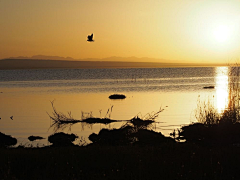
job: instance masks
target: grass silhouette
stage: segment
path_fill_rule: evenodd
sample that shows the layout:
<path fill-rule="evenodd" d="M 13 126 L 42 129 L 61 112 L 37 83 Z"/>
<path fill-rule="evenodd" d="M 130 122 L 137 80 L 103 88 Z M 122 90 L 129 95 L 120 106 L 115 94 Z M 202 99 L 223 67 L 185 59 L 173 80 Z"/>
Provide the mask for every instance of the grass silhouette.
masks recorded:
<path fill-rule="evenodd" d="M 239 86 L 240 80 L 239 67 L 231 67 L 231 70 L 228 76 L 229 77 L 228 88 L 228 105 L 222 112 L 218 112 L 218 111 L 210 101 L 204 102 L 198 101 L 198 105 L 195 114 L 196 118 L 199 122 L 182 127 L 178 135 L 177 139 L 182 140 L 186 140 L 186 142 L 191 142 L 200 144 L 204 145 L 215 146 L 232 146 L 240 144 L 240 108 L 239 103 L 240 91 Z"/>

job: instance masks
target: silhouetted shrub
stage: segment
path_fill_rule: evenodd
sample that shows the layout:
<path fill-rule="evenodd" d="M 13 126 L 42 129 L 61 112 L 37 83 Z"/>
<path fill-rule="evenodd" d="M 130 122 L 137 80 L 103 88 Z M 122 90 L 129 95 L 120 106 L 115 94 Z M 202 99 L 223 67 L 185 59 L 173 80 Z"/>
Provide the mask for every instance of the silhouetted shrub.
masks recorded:
<path fill-rule="evenodd" d="M 210 125 L 207 125 L 199 123 L 195 123 L 190 125 L 182 127 L 178 138 L 176 139 L 186 140 L 186 142 L 190 142 L 205 145 L 209 145 L 214 146 L 212 145 L 223 146 L 232 145 L 236 144 L 240 144 L 240 123 L 222 123 Z"/>
<path fill-rule="evenodd" d="M 76 138 L 77 138 L 79 137 L 74 134 L 65 134 L 67 133 L 59 132 L 61 133 L 56 133 L 52 135 L 51 134 L 48 138 L 48 141 L 54 145 L 52 146 L 72 146 L 73 144 L 73 140 L 74 142 Z"/>
<path fill-rule="evenodd" d="M 178 139 L 185 140 L 188 142 L 195 142 L 202 141 L 210 136 L 209 133 L 209 128 L 203 124 L 201 123 L 196 123 L 192 124 L 185 126 L 182 127 L 180 132 L 179 135 Z"/>
<path fill-rule="evenodd" d="M 4 147 L 16 145 L 17 143 L 17 139 L 12 137 L 9 135 L 5 135 L 5 134 L 0 132 L 0 147 Z"/>
<path fill-rule="evenodd" d="M 139 129 L 138 131 L 133 134 L 133 135 L 136 139 L 136 141 L 135 143 L 139 145 L 144 145 L 157 146 L 162 144 L 163 143 L 175 143 L 175 140 L 169 137 L 165 137 L 161 132 L 156 132 L 152 130 L 143 129 Z"/>
<path fill-rule="evenodd" d="M 104 129 L 100 130 L 99 134 L 92 133 L 89 137 L 89 141 L 90 139 L 93 143 L 103 145 L 127 145 L 131 143 L 132 143 L 132 139 L 130 136 L 132 130 L 133 132 L 133 128 L 130 126 L 125 126 L 125 127 L 118 129 L 114 129 L 110 130 L 108 129 Z"/>
<path fill-rule="evenodd" d="M 119 129 L 113 129 L 111 130 L 107 129 L 103 129 L 97 134 L 94 133 L 89 136 L 89 140 L 91 140 L 94 144 L 105 145 L 113 145 L 111 146 L 120 145 L 131 145 L 129 144 L 136 145 L 149 145 L 154 146 L 159 145 L 162 143 L 173 143 L 176 141 L 175 140 L 169 137 L 165 137 L 162 133 L 155 132 L 152 130 L 145 129 L 133 127 L 131 126 L 124 126 Z"/>

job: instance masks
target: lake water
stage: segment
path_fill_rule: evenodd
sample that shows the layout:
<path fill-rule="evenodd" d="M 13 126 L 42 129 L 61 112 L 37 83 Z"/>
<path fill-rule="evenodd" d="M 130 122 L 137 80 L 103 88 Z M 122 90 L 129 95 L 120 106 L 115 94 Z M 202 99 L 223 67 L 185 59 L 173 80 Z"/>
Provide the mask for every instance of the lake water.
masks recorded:
<path fill-rule="evenodd" d="M 137 115 L 143 116 L 149 113 L 156 112 L 161 108 L 165 110 L 159 114 L 154 125 L 154 130 L 159 131 L 168 136 L 173 130 L 190 123 L 196 121 L 194 112 L 197 107 L 198 100 L 205 101 L 211 101 L 220 113 L 227 105 L 228 91 L 228 81 L 229 67 L 196 67 L 194 68 L 161 68 L 131 69 L 73 69 L 31 70 L 0 70 L 0 132 L 11 135 L 17 138 L 20 144 L 29 145 L 48 145 L 47 139 L 31 143 L 26 138 L 31 135 L 37 135 L 45 138 L 54 133 L 53 129 L 48 129 L 52 123 L 47 113 L 52 114 L 52 109 L 50 101 L 54 101 L 54 106 L 58 111 L 66 114 L 71 111 L 71 113 L 75 119 L 81 119 L 82 112 L 90 112 L 97 117 L 104 117 L 110 107 L 113 106 L 111 118 L 119 120 L 128 120 Z M 108 125 L 96 125 L 84 127 L 79 123 L 72 126 L 70 130 L 65 128 L 64 132 L 75 133 L 89 142 L 88 137 L 93 132 L 98 133 L 101 128 L 118 128 L 125 123 L 119 122 Z M 114 93 L 126 94 L 127 98 L 123 100 L 110 100 L 108 96 Z M 215 86 L 215 89 L 204 89 L 205 86 Z M 13 120 L 9 119 L 13 115 Z"/>

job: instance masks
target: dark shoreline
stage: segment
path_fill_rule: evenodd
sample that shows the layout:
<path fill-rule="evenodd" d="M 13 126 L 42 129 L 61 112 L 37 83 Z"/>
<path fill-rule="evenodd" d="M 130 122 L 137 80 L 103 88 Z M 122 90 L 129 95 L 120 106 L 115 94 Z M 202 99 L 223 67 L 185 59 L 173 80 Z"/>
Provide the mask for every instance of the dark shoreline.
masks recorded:
<path fill-rule="evenodd" d="M 4 179 L 165 179 L 169 180 L 174 179 L 184 179 L 188 180 L 197 179 L 205 180 L 224 179 L 240 179 L 239 169 L 240 153 L 240 147 L 220 147 L 216 148 L 200 147 L 193 144 L 181 143 L 175 144 L 164 144 L 158 147 L 146 146 L 99 146 L 75 147 L 47 148 L 27 148 L 5 149 L 0 149 L 0 165 L 1 163 L 0 176 Z"/>

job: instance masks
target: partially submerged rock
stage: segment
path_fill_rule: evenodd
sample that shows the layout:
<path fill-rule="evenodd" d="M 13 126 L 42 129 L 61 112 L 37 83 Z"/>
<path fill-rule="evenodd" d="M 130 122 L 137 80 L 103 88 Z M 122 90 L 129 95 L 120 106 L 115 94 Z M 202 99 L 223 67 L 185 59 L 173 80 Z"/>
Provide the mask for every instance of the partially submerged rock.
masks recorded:
<path fill-rule="evenodd" d="M 202 88 L 206 89 L 214 89 L 216 87 L 214 86 L 206 86 Z"/>
<path fill-rule="evenodd" d="M 98 118 L 90 117 L 92 118 L 88 118 L 81 121 L 82 122 L 84 122 L 90 124 L 109 124 L 113 122 L 117 122 L 117 120 L 112 120 L 108 118 Z"/>
<path fill-rule="evenodd" d="M 40 140 L 41 139 L 45 139 L 43 137 L 37 136 L 32 136 L 34 135 L 30 136 L 27 138 L 31 141 Z"/>
<path fill-rule="evenodd" d="M 109 99 L 125 99 L 127 97 L 125 95 L 121 94 L 113 94 L 109 96 Z"/>
<path fill-rule="evenodd" d="M 13 137 L 12 137 L 9 135 L 5 135 L 5 134 L 0 132 L 0 147 L 4 147 L 16 145 L 17 143 L 17 139 Z"/>
<path fill-rule="evenodd" d="M 70 146 L 74 145 L 73 142 L 74 141 L 79 137 L 74 134 L 68 134 L 61 132 L 60 133 L 56 133 L 51 135 L 48 137 L 48 141 L 54 145 L 52 146 Z"/>
<path fill-rule="evenodd" d="M 139 128 L 139 129 L 146 128 L 154 122 L 153 120 L 143 120 L 137 116 L 136 116 L 130 120 L 130 123 L 132 123 L 134 127 Z"/>

